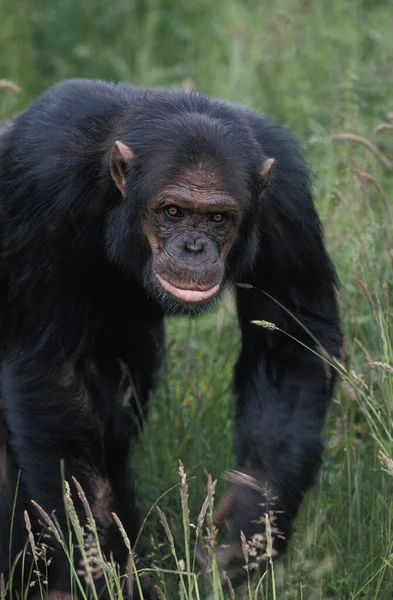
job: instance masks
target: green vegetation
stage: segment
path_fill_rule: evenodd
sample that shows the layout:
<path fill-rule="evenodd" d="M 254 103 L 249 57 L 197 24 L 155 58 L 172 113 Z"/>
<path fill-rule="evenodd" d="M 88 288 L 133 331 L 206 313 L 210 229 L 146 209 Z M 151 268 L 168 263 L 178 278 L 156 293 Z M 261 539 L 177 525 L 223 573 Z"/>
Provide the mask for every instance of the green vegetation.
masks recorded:
<path fill-rule="evenodd" d="M 393 8 L 390 0 L 278 0 L 274 2 L 263 0 L 177 0 L 62 0 L 57 3 L 43 0 L 0 1 L 0 77 L 14 81 L 22 91 L 0 89 L 0 110 L 8 117 L 54 81 L 76 76 L 129 80 L 140 85 L 192 86 L 215 96 L 240 102 L 273 115 L 303 139 L 309 160 L 317 176 L 315 184 L 318 207 L 325 227 L 328 245 L 338 268 L 341 281 L 340 302 L 346 336 L 347 372 L 337 390 L 325 433 L 328 445 L 320 482 L 303 505 L 289 557 L 260 583 L 251 581 L 245 597 L 303 600 L 389 600 L 393 596 L 393 201 Z M 142 515 L 166 491 L 180 482 L 178 459 L 184 463 L 187 474 L 191 524 L 197 525 L 198 515 L 207 492 L 207 473 L 217 480 L 217 497 L 226 489 L 220 474 L 232 466 L 232 422 L 231 369 L 236 356 L 238 337 L 233 303 L 229 297 L 216 313 L 193 323 L 173 319 L 167 323 L 168 353 L 162 379 L 152 400 L 151 418 L 132 457 L 138 470 Z M 194 544 L 185 549 L 186 510 L 182 513 L 179 487 L 173 488 L 159 501 L 174 539 L 172 548 L 155 508 L 143 529 L 144 546 L 157 570 L 155 576 L 166 598 L 222 597 L 215 571 L 207 584 L 193 578 Z M 352 134 L 341 139 L 331 139 L 334 134 Z"/>

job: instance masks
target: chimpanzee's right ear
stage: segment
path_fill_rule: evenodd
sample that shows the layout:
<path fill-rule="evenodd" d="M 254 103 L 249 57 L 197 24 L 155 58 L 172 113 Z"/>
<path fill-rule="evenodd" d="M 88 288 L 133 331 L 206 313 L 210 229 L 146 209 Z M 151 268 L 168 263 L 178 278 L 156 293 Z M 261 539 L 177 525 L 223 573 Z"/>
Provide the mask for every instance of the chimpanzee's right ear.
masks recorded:
<path fill-rule="evenodd" d="M 111 175 L 116 185 L 120 191 L 123 197 L 125 197 L 127 192 L 127 180 L 126 175 L 127 169 L 133 165 L 136 156 L 133 150 L 127 145 L 120 141 L 116 141 L 111 151 L 110 160 L 110 169 Z"/>

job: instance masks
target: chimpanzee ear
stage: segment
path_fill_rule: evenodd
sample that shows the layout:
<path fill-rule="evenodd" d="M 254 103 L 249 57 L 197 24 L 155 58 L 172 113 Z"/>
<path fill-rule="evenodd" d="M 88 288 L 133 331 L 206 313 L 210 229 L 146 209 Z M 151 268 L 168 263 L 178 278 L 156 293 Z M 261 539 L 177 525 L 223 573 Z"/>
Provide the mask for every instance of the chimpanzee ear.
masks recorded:
<path fill-rule="evenodd" d="M 275 162 L 275 159 L 271 158 L 266 158 L 262 163 L 258 169 L 258 173 L 261 177 L 267 181 L 269 175 L 274 162 Z"/>
<path fill-rule="evenodd" d="M 132 149 L 121 141 L 116 141 L 111 151 L 110 160 L 110 169 L 111 175 L 116 185 L 120 191 L 123 197 L 125 197 L 127 192 L 127 182 L 126 173 L 127 169 L 133 165 L 136 155 Z"/>

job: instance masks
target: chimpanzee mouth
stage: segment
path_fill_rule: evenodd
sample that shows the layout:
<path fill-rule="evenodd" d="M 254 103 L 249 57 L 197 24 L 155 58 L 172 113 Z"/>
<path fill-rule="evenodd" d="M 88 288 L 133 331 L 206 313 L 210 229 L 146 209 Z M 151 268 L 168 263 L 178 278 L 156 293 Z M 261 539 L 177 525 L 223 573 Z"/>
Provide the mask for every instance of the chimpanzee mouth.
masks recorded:
<path fill-rule="evenodd" d="M 219 283 L 206 290 L 190 289 L 179 288 L 172 284 L 155 272 L 155 275 L 163 290 L 176 299 L 186 304 L 196 304 L 204 302 L 214 297 L 220 291 L 220 285 Z"/>

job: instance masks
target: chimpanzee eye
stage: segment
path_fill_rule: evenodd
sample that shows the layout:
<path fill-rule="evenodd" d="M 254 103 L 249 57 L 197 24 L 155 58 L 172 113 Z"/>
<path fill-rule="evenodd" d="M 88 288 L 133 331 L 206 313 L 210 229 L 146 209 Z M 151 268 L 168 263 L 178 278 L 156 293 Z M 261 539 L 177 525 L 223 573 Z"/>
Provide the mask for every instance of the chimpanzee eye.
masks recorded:
<path fill-rule="evenodd" d="M 184 216 L 181 210 L 181 209 L 176 206 L 168 206 L 166 209 L 166 213 L 171 217 L 179 217 L 179 218 Z"/>
<path fill-rule="evenodd" d="M 226 221 L 226 217 L 224 214 L 220 213 L 216 213 L 210 217 L 210 220 L 214 222 L 215 223 L 220 224 Z"/>

